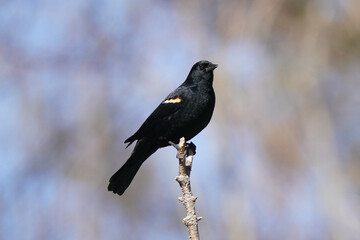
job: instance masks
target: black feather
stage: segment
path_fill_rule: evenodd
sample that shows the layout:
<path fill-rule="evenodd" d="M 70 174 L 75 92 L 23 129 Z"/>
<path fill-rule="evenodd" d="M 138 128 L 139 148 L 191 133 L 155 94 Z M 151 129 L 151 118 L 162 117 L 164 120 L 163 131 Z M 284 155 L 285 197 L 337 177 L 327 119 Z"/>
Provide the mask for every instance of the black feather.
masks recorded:
<path fill-rule="evenodd" d="M 150 115 L 136 132 L 124 142 L 128 143 L 127 147 L 137 140 L 135 148 L 130 157 L 127 161 L 110 179 L 108 190 L 121 195 L 128 187 L 144 161 L 159 148 L 164 147 L 169 145 L 169 141 L 174 142 L 178 142 L 181 137 L 185 137 L 186 141 L 192 138 L 205 128 L 211 119 L 215 104 L 215 95 L 212 84 L 213 82 L 213 70 L 218 66 L 208 61 L 200 61 L 193 65 L 184 83 L 168 95 Z"/>

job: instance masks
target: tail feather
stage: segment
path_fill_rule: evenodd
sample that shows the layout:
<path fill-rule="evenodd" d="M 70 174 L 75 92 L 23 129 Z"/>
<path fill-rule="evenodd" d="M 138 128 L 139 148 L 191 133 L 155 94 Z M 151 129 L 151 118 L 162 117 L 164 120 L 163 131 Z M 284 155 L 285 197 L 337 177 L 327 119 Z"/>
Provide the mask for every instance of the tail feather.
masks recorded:
<path fill-rule="evenodd" d="M 123 194 L 130 184 L 141 166 L 142 162 L 138 163 L 134 162 L 132 162 L 128 160 L 110 179 L 109 181 L 108 190 L 118 194 L 121 195 Z"/>
<path fill-rule="evenodd" d="M 159 148 L 155 144 L 148 142 L 143 141 L 145 140 L 139 140 L 136 145 L 130 157 L 124 165 L 110 178 L 108 187 L 108 191 L 112 191 L 117 194 L 122 195 L 129 186 L 142 164 L 147 158 L 155 152 Z"/>

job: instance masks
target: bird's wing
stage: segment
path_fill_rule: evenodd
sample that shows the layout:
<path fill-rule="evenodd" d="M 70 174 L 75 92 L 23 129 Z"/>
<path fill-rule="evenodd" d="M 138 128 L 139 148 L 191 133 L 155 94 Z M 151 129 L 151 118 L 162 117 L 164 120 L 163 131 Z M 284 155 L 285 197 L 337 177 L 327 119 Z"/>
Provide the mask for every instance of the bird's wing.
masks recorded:
<path fill-rule="evenodd" d="M 155 110 L 151 114 L 145 121 L 134 135 L 125 140 L 125 143 L 130 143 L 126 146 L 128 147 L 132 142 L 145 136 L 152 136 L 151 132 L 156 132 L 156 129 L 159 129 L 163 123 L 169 120 L 178 110 L 182 108 L 184 104 L 183 99 L 185 95 L 184 89 L 183 87 L 179 87 L 167 96 Z"/>

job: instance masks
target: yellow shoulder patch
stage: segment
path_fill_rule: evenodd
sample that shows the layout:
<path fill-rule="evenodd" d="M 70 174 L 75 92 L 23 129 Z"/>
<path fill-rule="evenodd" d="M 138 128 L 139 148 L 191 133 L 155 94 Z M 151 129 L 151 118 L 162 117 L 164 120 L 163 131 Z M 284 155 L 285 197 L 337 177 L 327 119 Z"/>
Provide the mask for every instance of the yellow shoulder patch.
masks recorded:
<path fill-rule="evenodd" d="M 177 103 L 181 102 L 181 98 L 177 97 L 177 98 L 165 100 L 163 103 Z"/>

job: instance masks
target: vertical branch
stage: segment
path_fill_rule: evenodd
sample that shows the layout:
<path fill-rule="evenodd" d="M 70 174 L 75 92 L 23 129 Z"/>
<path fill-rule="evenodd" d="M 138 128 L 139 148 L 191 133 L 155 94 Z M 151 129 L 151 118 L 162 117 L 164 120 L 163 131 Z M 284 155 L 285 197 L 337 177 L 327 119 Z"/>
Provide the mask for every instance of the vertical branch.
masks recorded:
<path fill-rule="evenodd" d="M 185 154 L 185 139 L 184 137 L 180 139 L 177 157 L 179 160 L 179 176 L 176 177 L 176 180 L 179 184 L 181 188 L 182 192 L 182 197 L 179 197 L 179 201 L 183 203 L 186 211 L 186 217 L 182 221 L 188 229 L 189 237 L 190 240 L 196 240 L 200 239 L 198 229 L 198 222 L 202 218 L 196 216 L 195 206 L 195 202 L 197 198 L 193 196 L 191 189 L 190 180 L 190 175 L 192 164 L 193 156 L 195 153 L 195 149 L 188 148 Z M 191 143 L 194 147 L 196 146 Z"/>

